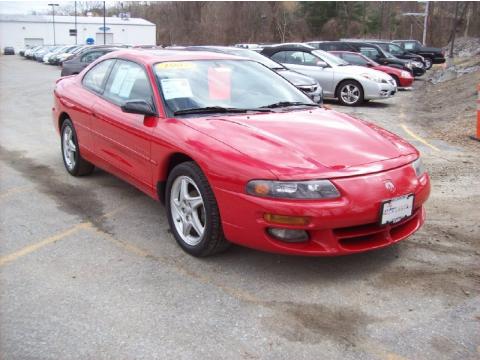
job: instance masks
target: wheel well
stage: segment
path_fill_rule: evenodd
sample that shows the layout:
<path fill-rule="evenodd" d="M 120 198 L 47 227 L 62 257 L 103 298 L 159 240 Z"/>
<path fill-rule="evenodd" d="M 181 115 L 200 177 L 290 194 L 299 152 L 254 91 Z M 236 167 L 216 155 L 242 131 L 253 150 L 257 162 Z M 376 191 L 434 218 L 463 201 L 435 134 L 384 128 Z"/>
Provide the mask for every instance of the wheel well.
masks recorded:
<path fill-rule="evenodd" d="M 354 79 L 345 79 L 343 80 L 337 84 L 335 91 L 335 97 L 338 97 L 338 93 L 341 85 L 345 82 L 347 81 L 351 81 L 357 83 L 358 85 L 361 89 L 364 94 L 364 90 L 363 87 L 360 82 Z"/>
<path fill-rule="evenodd" d="M 169 174 L 173 168 L 182 163 L 190 161 L 194 161 L 192 158 L 185 154 L 181 153 L 174 153 L 169 158 L 164 176 L 163 175 L 164 180 L 158 181 L 157 186 L 157 191 L 159 199 L 163 205 L 165 201 L 165 195 L 166 185 Z"/>
<path fill-rule="evenodd" d="M 58 126 L 59 131 L 61 131 L 61 127 L 62 127 L 64 121 L 69 118 L 69 115 L 67 113 L 63 112 L 62 112 L 59 117 Z"/>

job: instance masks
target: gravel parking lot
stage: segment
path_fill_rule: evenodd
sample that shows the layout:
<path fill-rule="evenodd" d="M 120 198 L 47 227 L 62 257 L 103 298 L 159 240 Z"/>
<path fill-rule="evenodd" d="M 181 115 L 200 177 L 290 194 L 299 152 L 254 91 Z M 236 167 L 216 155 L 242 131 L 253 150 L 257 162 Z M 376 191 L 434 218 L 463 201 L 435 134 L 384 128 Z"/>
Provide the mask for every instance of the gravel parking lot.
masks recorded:
<path fill-rule="evenodd" d="M 163 207 L 129 185 L 98 169 L 91 177 L 73 178 L 64 170 L 58 137 L 51 122 L 52 91 L 60 69 L 11 56 L 0 58 L 0 221 L 0 346 L 2 359 L 151 359 L 159 358 L 196 359 L 436 359 L 478 359 L 480 355 L 480 173 L 479 147 L 473 144 L 455 146 L 432 137 L 415 112 L 415 90 L 401 92 L 391 99 L 356 108 L 348 108 L 330 104 L 334 108 L 374 122 L 406 138 L 420 149 L 432 177 L 432 194 L 427 206 L 427 223 L 417 234 L 395 246 L 358 255 L 333 258 L 310 258 L 279 256 L 236 247 L 219 256 L 205 259 L 192 258 L 181 251 L 170 234 Z"/>

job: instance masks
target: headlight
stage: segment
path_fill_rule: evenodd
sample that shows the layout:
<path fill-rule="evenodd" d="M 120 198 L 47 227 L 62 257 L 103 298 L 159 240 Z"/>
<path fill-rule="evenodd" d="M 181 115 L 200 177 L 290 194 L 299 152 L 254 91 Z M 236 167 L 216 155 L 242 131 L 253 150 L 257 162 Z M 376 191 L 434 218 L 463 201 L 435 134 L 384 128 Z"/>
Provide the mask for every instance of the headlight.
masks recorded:
<path fill-rule="evenodd" d="M 413 162 L 412 165 L 413 168 L 417 176 L 417 177 L 421 177 L 426 171 L 426 169 L 421 159 L 422 158 L 419 158 Z"/>
<path fill-rule="evenodd" d="M 382 78 L 374 76 L 373 76 L 370 74 L 361 74 L 361 76 L 375 82 L 380 83 L 382 82 Z"/>
<path fill-rule="evenodd" d="M 253 180 L 247 183 L 246 191 L 248 194 L 261 197 L 268 197 L 290 199 L 331 199 L 340 197 L 340 194 L 336 187 L 328 180 L 298 181 L 299 182 L 289 181 Z"/>
<path fill-rule="evenodd" d="M 419 62 L 415 61 L 413 62 L 412 62 L 414 66 L 419 68 L 423 68 L 423 64 Z"/>
<path fill-rule="evenodd" d="M 410 69 L 412 68 L 412 64 L 411 63 L 407 63 L 405 66 Z"/>
<path fill-rule="evenodd" d="M 405 71 L 401 71 L 401 77 L 404 78 L 410 78 L 411 76 L 411 74 L 409 72 Z"/>

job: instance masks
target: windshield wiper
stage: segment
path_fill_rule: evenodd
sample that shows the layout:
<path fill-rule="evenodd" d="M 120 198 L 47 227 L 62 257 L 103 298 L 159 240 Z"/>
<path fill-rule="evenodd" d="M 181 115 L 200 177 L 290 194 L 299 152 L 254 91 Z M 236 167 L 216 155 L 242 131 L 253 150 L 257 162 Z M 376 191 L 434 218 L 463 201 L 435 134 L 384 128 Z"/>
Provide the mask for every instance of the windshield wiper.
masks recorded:
<path fill-rule="evenodd" d="M 174 111 L 174 115 L 190 114 L 223 113 L 245 113 L 250 111 L 265 112 L 269 111 L 268 109 L 256 108 L 249 109 L 237 108 L 230 108 L 218 106 L 207 106 L 209 107 L 194 108 L 190 108 Z"/>
<path fill-rule="evenodd" d="M 317 104 L 305 103 L 301 102 L 297 102 L 281 101 L 283 102 L 279 102 L 268 105 L 267 105 L 260 107 L 265 109 L 277 108 L 293 106 L 308 106 L 319 107 L 319 105 Z"/>

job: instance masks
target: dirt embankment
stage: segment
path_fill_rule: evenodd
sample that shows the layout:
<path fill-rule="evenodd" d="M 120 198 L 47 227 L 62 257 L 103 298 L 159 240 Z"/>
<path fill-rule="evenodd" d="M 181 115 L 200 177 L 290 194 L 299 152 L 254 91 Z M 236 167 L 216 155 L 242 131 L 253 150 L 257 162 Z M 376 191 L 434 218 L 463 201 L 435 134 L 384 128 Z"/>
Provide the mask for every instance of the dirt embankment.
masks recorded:
<path fill-rule="evenodd" d="M 422 119 L 420 124 L 431 134 L 439 139 L 459 145 L 480 147 L 480 143 L 470 139 L 469 136 L 475 134 L 477 117 L 477 87 L 480 83 L 480 54 L 468 52 L 468 56 L 454 58 L 453 66 L 446 68 L 438 64 L 428 74 L 416 92 L 413 100 L 418 119 Z"/>

